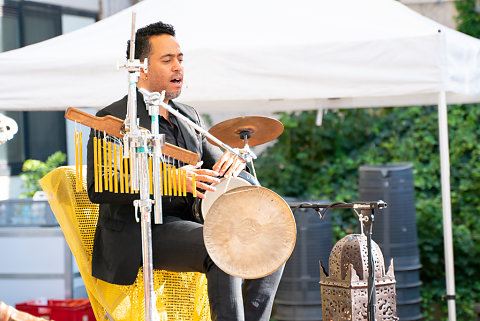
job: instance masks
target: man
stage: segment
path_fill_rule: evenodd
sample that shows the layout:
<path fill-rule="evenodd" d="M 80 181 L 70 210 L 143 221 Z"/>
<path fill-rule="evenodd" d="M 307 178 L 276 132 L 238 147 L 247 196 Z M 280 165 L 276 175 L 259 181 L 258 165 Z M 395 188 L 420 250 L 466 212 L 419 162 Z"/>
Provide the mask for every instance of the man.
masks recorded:
<path fill-rule="evenodd" d="M 189 197 L 164 197 L 162 201 L 164 224 L 152 226 L 152 244 L 154 268 L 180 272 L 188 272 L 192 271 L 205 273 L 208 280 L 208 291 L 212 320 L 269 321 L 274 296 L 282 274 L 283 268 L 264 278 L 245 281 L 227 274 L 218 268 L 208 255 L 203 240 L 203 225 L 193 221 L 192 205 L 193 199 L 189 193 Z M 140 224 L 135 222 L 133 203 L 134 195 L 105 192 L 99 193 L 94 191 L 93 146 L 93 132 L 88 143 L 88 171 L 87 176 L 89 196 L 92 202 L 100 203 L 98 223 L 94 243 L 92 266 L 93 276 L 114 284 L 131 284 L 135 280 L 138 270 L 142 263 Z M 152 92 L 166 91 L 165 102 L 196 123 L 202 125 L 201 118 L 192 107 L 171 101 L 180 95 L 183 81 L 183 55 L 175 38 L 175 32 L 172 26 L 159 22 L 137 30 L 135 45 L 135 58 L 142 60 L 148 57 L 148 73 L 141 71 L 137 86 Z M 244 162 L 230 152 L 221 153 L 220 149 L 212 145 L 200 134 L 161 107 L 159 120 L 160 132 L 166 135 L 166 141 L 172 144 L 192 151 L 200 155 L 202 161 L 196 166 L 184 166 L 188 177 L 187 188 L 188 193 L 193 192 L 192 174 L 196 173 L 198 197 L 205 198 L 201 190 L 216 190 L 210 184 L 219 182 L 218 176 L 237 175 L 245 166 Z M 98 112 L 97 116 L 112 115 L 124 120 L 126 113 L 127 96 Z M 137 113 L 141 126 L 150 129 L 150 122 L 142 96 L 137 91 Z"/>

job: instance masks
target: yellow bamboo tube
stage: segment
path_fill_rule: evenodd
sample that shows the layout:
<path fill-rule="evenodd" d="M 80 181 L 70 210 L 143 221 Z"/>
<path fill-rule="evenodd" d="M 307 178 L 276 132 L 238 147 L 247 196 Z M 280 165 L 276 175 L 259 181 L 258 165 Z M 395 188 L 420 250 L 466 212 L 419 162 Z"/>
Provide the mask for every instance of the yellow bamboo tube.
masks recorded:
<path fill-rule="evenodd" d="M 177 169 L 178 185 L 177 183 L 178 189 L 178 196 L 182 196 L 182 186 L 181 173 L 181 169 L 179 168 Z"/>
<path fill-rule="evenodd" d="M 83 145 L 82 140 L 82 132 L 79 132 L 79 174 L 78 178 L 79 186 L 79 190 L 83 190 L 83 167 L 82 162 L 83 164 L 82 146 Z"/>
<path fill-rule="evenodd" d="M 107 165 L 108 161 L 107 154 L 107 146 L 106 137 L 104 137 L 103 142 L 103 162 L 104 166 L 103 169 L 104 185 L 106 192 L 109 188 L 108 181 L 108 169 Z"/>
<path fill-rule="evenodd" d="M 108 173 L 109 187 L 109 191 L 112 192 L 113 192 L 112 172 L 112 167 L 113 163 L 112 156 L 112 143 L 110 142 L 108 142 L 108 152 L 107 150 L 109 160 L 108 163 Z"/>
<path fill-rule="evenodd" d="M 197 197 L 196 184 L 196 176 L 193 172 L 192 177 L 193 193 L 193 197 Z"/>
<path fill-rule="evenodd" d="M 113 144 L 113 148 L 114 166 L 114 192 L 117 193 L 118 193 L 118 170 L 117 149 L 116 144 Z"/>
<path fill-rule="evenodd" d="M 177 170 L 175 166 L 172 166 L 172 178 L 173 196 L 177 196 Z"/>
<path fill-rule="evenodd" d="M 186 188 L 186 174 L 185 170 L 181 171 L 183 172 L 183 196 L 186 196 L 187 191 Z"/>
<path fill-rule="evenodd" d="M 119 169 L 120 177 L 119 182 L 120 180 L 120 193 L 124 193 L 124 182 L 123 175 L 124 177 L 123 159 L 123 149 L 122 145 L 119 145 Z"/>
<path fill-rule="evenodd" d="M 153 173 L 152 175 L 153 170 L 152 161 L 152 157 L 149 157 L 149 176 L 150 190 L 150 194 L 153 194 Z"/>
<path fill-rule="evenodd" d="M 130 191 L 129 186 L 130 188 L 129 181 L 129 158 L 127 157 L 123 159 L 124 163 L 124 173 L 125 189 L 125 193 L 129 193 Z"/>
<path fill-rule="evenodd" d="M 78 192 L 79 188 L 79 171 L 78 152 L 78 133 L 79 132 L 75 131 L 75 163 L 76 177 L 75 181 L 76 185 L 76 189 Z"/>
<path fill-rule="evenodd" d="M 131 193 L 139 193 L 139 190 L 134 190 L 133 187 L 133 182 L 131 182 L 132 186 L 131 184 Z M 130 154 L 129 152 L 130 157 L 129 159 L 130 165 L 131 167 L 132 157 L 135 157 L 135 155 L 132 156 L 131 152 Z M 138 162 L 138 158 L 136 161 Z M 135 171 L 135 169 L 132 170 Z M 137 165 L 138 167 L 138 164 Z M 137 174 L 138 176 L 138 173 Z"/>
<path fill-rule="evenodd" d="M 168 195 L 171 196 L 172 194 L 172 167 L 170 164 L 167 166 L 168 170 Z"/>
<path fill-rule="evenodd" d="M 103 188 L 102 171 L 102 157 L 101 142 L 102 141 L 97 139 L 97 150 L 95 151 L 97 154 L 98 168 L 96 168 L 98 180 L 99 192 L 103 192 Z"/>
<path fill-rule="evenodd" d="M 160 184 L 159 189 L 160 187 L 160 195 L 163 195 L 163 191 L 164 191 L 162 182 L 163 180 L 162 162 L 161 164 L 160 162 L 159 169 L 159 175 L 161 179 L 160 180 Z"/>
<path fill-rule="evenodd" d="M 98 168 L 97 149 L 97 137 L 94 137 L 93 140 L 93 145 L 94 163 L 94 180 L 95 192 L 98 192 L 98 173 L 97 168 Z"/>
<path fill-rule="evenodd" d="M 133 188 L 133 182 L 130 182 L 130 193 L 133 194 L 136 192 Z M 128 158 L 129 166 L 130 170 L 132 168 L 130 168 L 132 164 L 131 163 L 132 155 L 130 151 L 129 152 L 129 160 Z M 130 173 L 130 180 L 132 180 L 132 173 Z M 133 170 L 135 170 L 134 168 Z"/>
<path fill-rule="evenodd" d="M 177 183 L 178 189 L 178 196 L 182 196 L 183 192 L 182 191 L 182 172 L 181 168 L 179 168 L 177 169 L 177 173 L 178 185 Z"/>
<path fill-rule="evenodd" d="M 168 173 L 166 163 L 162 163 L 163 165 L 163 191 L 164 191 L 163 195 L 168 195 Z"/>

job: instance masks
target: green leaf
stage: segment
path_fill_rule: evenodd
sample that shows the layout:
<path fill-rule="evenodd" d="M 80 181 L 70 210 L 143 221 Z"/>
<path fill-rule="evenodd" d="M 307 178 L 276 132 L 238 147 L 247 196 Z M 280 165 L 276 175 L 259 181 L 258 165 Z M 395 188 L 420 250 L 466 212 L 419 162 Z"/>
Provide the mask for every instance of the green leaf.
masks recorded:
<path fill-rule="evenodd" d="M 49 156 L 45 162 L 39 160 L 31 159 L 27 159 L 24 163 L 22 167 L 22 173 L 19 175 L 23 182 L 23 186 L 27 189 L 27 193 L 24 193 L 20 196 L 25 197 L 32 197 L 37 191 L 41 191 L 41 187 L 38 181 L 40 179 L 49 172 L 54 169 L 64 164 L 66 160 L 66 154 L 58 151 L 53 154 Z"/>

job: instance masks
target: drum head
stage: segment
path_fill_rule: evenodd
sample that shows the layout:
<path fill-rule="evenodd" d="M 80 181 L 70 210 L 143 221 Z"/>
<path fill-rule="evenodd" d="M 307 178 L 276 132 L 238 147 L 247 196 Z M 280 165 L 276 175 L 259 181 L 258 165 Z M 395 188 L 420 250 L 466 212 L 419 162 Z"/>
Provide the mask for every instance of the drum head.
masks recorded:
<path fill-rule="evenodd" d="M 221 195 L 230 190 L 242 186 L 247 186 L 252 185 L 248 181 L 240 177 L 232 177 L 228 178 L 222 178 L 219 184 L 214 184 L 216 191 L 214 192 L 210 191 L 206 191 L 205 194 L 206 198 L 201 201 L 201 212 L 204 220 L 207 215 L 212 205 Z"/>
<path fill-rule="evenodd" d="M 288 204 L 276 193 L 266 188 L 257 186 L 246 186 L 233 189 L 218 197 L 211 207 L 204 223 L 204 239 L 207 250 L 211 258 L 220 269 L 231 275 L 246 279 L 260 278 L 270 274 L 277 270 L 290 256 L 294 248 L 296 239 L 296 227 L 294 217 Z"/>

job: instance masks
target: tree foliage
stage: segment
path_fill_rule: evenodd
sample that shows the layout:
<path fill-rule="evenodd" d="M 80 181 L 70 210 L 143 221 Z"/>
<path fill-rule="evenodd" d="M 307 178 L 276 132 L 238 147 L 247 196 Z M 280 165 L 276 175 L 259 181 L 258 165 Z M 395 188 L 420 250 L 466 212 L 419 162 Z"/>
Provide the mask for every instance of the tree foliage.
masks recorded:
<path fill-rule="evenodd" d="M 457 29 L 462 32 L 477 38 L 480 38 L 480 3 L 475 0 L 461 0 L 455 2 L 458 13 L 456 18 L 458 25 Z"/>
<path fill-rule="evenodd" d="M 32 197 L 37 191 L 41 191 L 40 185 L 38 181 L 40 179 L 52 170 L 65 163 L 66 159 L 66 154 L 58 151 L 53 154 L 49 156 L 45 162 L 38 160 L 32 159 L 28 159 L 23 163 L 22 170 L 20 177 L 23 181 L 23 186 L 27 189 L 27 193 L 22 194 L 23 197 Z"/>

